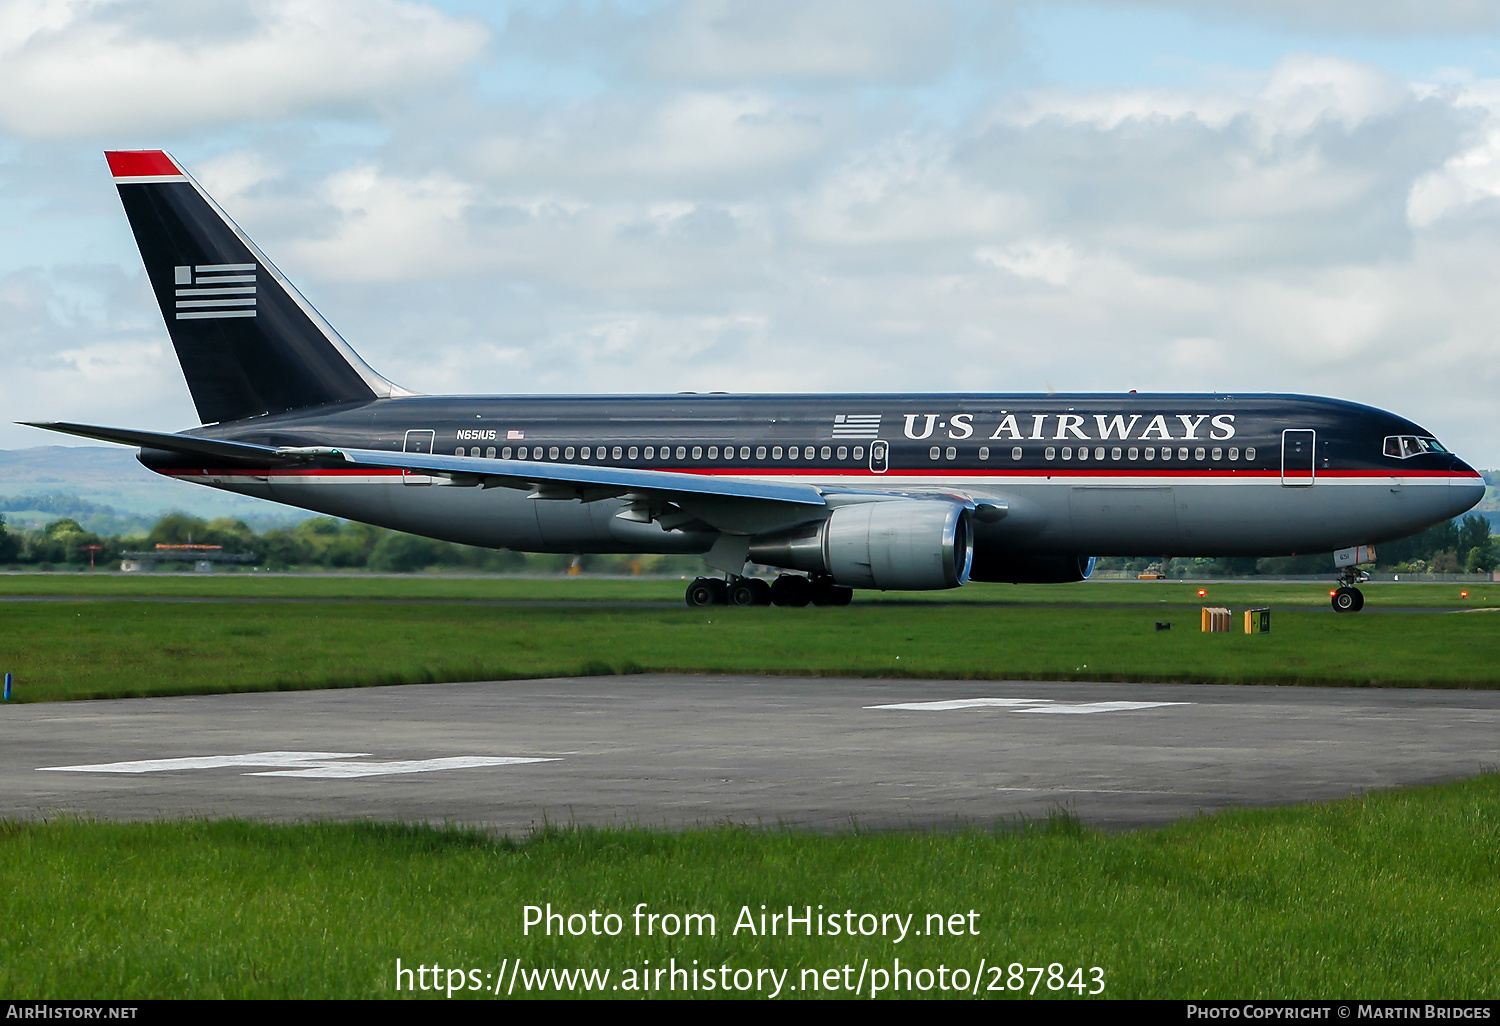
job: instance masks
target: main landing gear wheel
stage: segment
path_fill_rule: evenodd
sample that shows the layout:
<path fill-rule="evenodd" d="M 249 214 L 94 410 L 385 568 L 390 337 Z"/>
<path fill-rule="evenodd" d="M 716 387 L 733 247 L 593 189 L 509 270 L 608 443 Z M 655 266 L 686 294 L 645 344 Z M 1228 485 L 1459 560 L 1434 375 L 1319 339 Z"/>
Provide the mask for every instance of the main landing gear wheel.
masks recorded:
<path fill-rule="evenodd" d="M 1331 601 L 1332 607 L 1336 612 L 1356 612 L 1363 608 L 1364 602 L 1364 597 L 1360 589 L 1349 586 L 1341 586 L 1333 593 Z"/>
<path fill-rule="evenodd" d="M 852 600 L 854 589 L 836 585 L 831 578 L 819 578 L 812 582 L 811 602 L 819 606 L 847 606 Z"/>
<path fill-rule="evenodd" d="M 740 578 L 728 586 L 728 604 L 735 606 L 761 606 L 770 605 L 772 601 L 772 587 L 763 580 L 756 578 Z"/>
<path fill-rule="evenodd" d="M 688 606 L 696 608 L 705 607 L 718 604 L 725 604 L 727 596 L 727 590 L 725 582 L 712 578 L 697 578 L 688 587 L 685 594 L 685 601 Z"/>
<path fill-rule="evenodd" d="M 782 574 L 770 587 L 770 596 L 773 604 L 779 606 L 806 607 L 813 598 L 813 584 L 807 577 L 793 574 Z"/>

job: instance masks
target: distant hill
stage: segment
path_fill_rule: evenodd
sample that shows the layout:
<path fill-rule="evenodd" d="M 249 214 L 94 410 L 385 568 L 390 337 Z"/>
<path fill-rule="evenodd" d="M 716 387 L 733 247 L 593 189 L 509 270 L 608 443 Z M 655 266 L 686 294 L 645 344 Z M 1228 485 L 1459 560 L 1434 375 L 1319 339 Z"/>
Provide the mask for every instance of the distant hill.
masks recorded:
<path fill-rule="evenodd" d="M 226 516 L 242 519 L 258 530 L 299 522 L 313 514 L 270 502 L 168 479 L 144 469 L 135 458 L 134 450 L 122 447 L 48 446 L 14 450 L 0 450 L 0 512 L 5 512 L 7 522 L 19 526 L 36 526 L 65 515 L 77 520 L 87 528 L 102 534 L 135 533 L 165 512 L 179 511 L 207 518 Z"/>

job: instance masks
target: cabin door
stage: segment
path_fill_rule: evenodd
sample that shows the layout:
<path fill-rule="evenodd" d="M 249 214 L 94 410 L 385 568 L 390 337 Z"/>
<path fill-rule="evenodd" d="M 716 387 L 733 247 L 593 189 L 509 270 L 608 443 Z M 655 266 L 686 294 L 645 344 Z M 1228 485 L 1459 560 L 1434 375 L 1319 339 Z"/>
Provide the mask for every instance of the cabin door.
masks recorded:
<path fill-rule="evenodd" d="M 435 430 L 410 430 L 405 433 L 403 451 L 407 453 L 424 454 L 432 455 L 435 442 Z M 403 484 L 410 486 L 422 486 L 431 485 L 432 479 L 430 475 L 411 471 L 403 471 Z"/>
<path fill-rule="evenodd" d="M 883 440 L 876 440 L 870 443 L 869 454 L 869 468 L 874 473 L 885 473 L 888 469 L 888 443 Z"/>
<path fill-rule="evenodd" d="M 1283 432 L 1281 483 L 1285 486 L 1309 486 L 1314 483 L 1315 471 L 1315 453 L 1316 431 L 1308 429 L 1288 429 Z"/>

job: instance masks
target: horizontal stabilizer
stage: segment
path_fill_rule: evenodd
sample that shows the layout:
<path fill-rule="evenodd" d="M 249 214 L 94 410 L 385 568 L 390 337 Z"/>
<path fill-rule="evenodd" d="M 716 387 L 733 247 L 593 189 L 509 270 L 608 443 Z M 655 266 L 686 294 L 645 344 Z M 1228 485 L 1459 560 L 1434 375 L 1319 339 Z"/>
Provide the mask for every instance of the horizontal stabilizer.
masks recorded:
<path fill-rule="evenodd" d="M 81 437 L 189 455 L 244 461 L 284 460 L 290 457 L 273 447 L 187 435 L 56 422 L 21 422 L 28 426 L 65 433 Z M 292 454 L 290 458 L 307 458 Z"/>

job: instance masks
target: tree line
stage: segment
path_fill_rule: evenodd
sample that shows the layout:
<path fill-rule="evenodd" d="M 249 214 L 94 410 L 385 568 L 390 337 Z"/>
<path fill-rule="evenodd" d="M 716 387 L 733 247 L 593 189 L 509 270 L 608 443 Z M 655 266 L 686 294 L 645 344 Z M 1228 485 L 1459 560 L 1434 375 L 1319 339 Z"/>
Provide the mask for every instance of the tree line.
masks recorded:
<path fill-rule="evenodd" d="M 156 545 L 204 544 L 221 546 L 225 554 L 256 554 L 258 567 L 274 570 L 323 568 L 402 572 L 443 569 L 501 572 L 563 572 L 571 568 L 587 572 L 622 573 L 701 573 L 701 560 L 694 556 L 617 555 L 538 555 L 460 545 L 328 517 L 312 517 L 293 526 L 256 532 L 243 521 L 230 518 L 205 519 L 180 512 L 161 516 L 146 535 L 101 535 L 87 530 L 72 518 L 61 517 L 34 531 L 9 527 L 0 513 L 0 567 L 115 567 L 125 552 L 154 550 Z M 1378 570 L 1400 573 L 1484 573 L 1500 566 L 1500 554 L 1487 517 L 1472 513 L 1406 538 L 1377 545 Z M 1332 572 L 1330 554 L 1267 558 L 1172 559 L 1166 572 L 1218 576 L 1322 574 Z M 1141 572 L 1161 562 L 1161 557 L 1101 558 L 1098 569 Z"/>

